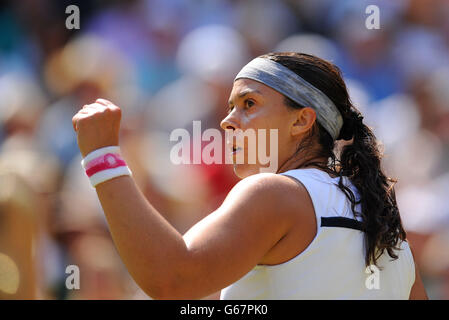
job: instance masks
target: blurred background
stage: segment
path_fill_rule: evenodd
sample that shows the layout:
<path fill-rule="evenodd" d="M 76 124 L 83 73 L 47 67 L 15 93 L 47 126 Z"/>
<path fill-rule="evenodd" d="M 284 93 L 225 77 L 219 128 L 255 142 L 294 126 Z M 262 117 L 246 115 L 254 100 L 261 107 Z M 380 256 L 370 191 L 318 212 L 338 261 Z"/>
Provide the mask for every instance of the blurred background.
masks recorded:
<path fill-rule="evenodd" d="M 0 299 L 150 299 L 137 286 L 128 274 L 114 247 L 97 197 L 82 169 L 71 118 L 82 105 L 93 102 L 99 97 L 108 98 L 123 109 L 121 148 L 137 182 L 153 205 L 182 233 L 218 206 L 236 181 L 230 165 L 172 165 L 169 159 L 170 148 L 176 143 L 169 141 L 170 132 L 177 127 L 192 131 L 192 120 L 201 120 L 202 129 L 217 128 L 225 113 L 233 78 L 240 68 L 255 56 L 274 51 L 295 51 L 313 54 L 331 61 L 341 68 L 355 104 L 365 115 L 366 122 L 373 127 L 385 150 L 384 166 L 388 174 L 397 178 L 396 193 L 403 221 L 415 253 L 429 297 L 435 299 L 449 299 L 449 1 L 443 0 L 350 0 L 142 0 L 110 1 L 21 0 L 0 2 Z M 374 3 L 380 8 L 380 29 L 367 30 L 365 7 Z M 65 8 L 73 4 L 80 8 L 80 30 L 67 30 Z M 67 265 L 77 265 L 80 271 L 80 290 L 70 290 L 66 288 Z M 219 298 L 217 293 L 206 299 Z"/>

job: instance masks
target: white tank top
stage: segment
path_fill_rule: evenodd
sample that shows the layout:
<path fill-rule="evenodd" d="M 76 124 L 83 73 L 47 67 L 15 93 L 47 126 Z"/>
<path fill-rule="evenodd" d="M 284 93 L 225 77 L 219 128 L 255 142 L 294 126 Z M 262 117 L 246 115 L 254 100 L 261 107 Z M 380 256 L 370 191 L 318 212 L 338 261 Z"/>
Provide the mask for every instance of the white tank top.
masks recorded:
<path fill-rule="evenodd" d="M 350 203 L 343 192 L 337 186 L 339 178 L 333 178 L 323 171 L 316 169 L 294 169 L 281 174 L 295 178 L 305 186 L 312 200 L 317 222 L 317 233 L 314 239 L 304 251 L 287 262 L 272 266 L 258 265 L 237 281 L 221 291 L 220 299 L 265 299 L 269 300 L 284 299 L 408 299 L 415 280 L 415 267 L 411 251 L 406 241 L 401 242 L 400 246 L 401 250 L 395 252 L 398 256 L 398 260 L 392 260 L 386 251 L 378 260 L 379 269 L 373 268 L 374 273 L 370 273 L 365 264 L 364 233 L 359 230 L 360 218 L 354 219 Z M 358 199 L 358 192 L 348 179 L 344 178 L 343 183 L 349 187 Z M 360 208 L 355 208 L 360 213 Z"/>

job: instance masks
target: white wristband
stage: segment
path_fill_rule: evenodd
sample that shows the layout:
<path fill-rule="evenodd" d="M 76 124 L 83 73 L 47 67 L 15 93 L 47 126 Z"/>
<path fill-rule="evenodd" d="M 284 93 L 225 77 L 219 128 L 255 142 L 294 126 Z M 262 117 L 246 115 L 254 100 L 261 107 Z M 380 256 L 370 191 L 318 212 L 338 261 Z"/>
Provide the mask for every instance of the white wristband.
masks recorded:
<path fill-rule="evenodd" d="M 90 180 L 91 185 L 95 188 L 99 184 L 116 177 L 133 174 L 121 156 L 120 148 L 117 146 L 108 146 L 93 151 L 87 155 L 81 162 L 81 164 Z"/>

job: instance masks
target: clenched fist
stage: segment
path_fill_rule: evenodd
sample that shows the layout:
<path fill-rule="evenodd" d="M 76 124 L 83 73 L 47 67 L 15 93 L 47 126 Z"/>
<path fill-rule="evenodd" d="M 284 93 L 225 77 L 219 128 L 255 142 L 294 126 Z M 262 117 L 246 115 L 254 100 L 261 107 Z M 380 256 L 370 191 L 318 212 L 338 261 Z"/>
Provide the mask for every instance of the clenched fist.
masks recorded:
<path fill-rule="evenodd" d="M 84 157 L 91 152 L 99 148 L 107 146 L 118 146 L 119 140 L 119 134 L 121 115 L 121 109 L 105 99 L 97 99 L 95 103 L 83 106 L 72 119 L 72 123 L 75 131 L 77 134 L 77 142 L 82 155 Z"/>

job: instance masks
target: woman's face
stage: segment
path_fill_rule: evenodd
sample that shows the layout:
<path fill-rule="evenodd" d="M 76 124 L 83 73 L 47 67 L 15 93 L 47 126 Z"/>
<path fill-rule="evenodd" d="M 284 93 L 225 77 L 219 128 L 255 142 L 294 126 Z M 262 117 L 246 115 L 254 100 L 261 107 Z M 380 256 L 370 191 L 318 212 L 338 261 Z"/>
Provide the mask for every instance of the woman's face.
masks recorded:
<path fill-rule="evenodd" d="M 250 136 L 251 131 L 255 133 L 253 139 L 245 138 L 243 143 L 237 139 L 228 139 L 226 146 L 232 155 L 234 170 L 239 179 L 261 172 L 276 172 L 279 166 L 292 156 L 296 150 L 301 135 L 297 129 L 303 109 L 293 109 L 286 106 L 284 96 L 273 89 L 259 82 L 248 79 L 240 79 L 235 81 L 229 99 L 229 112 L 226 118 L 222 120 L 221 125 L 222 129 L 230 129 L 234 132 L 241 130 Z M 273 132 L 270 140 L 270 129 L 277 131 L 277 137 Z M 251 156 L 256 159 L 251 162 Z M 261 129 L 265 129 L 265 134 Z"/>

